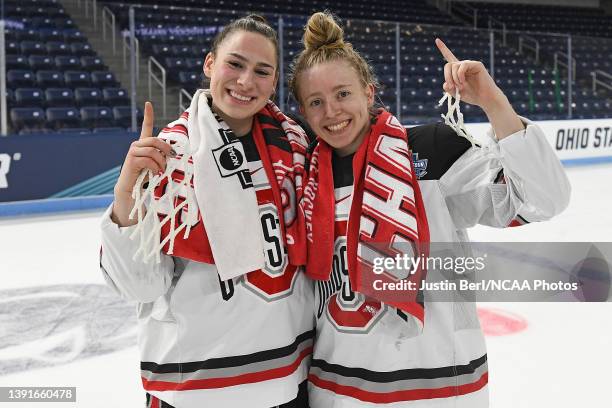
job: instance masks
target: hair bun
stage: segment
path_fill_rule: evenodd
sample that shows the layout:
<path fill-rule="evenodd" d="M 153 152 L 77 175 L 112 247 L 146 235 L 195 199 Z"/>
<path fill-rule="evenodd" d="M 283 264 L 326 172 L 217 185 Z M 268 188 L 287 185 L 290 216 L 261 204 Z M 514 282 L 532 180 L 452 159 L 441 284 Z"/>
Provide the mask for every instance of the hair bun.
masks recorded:
<path fill-rule="evenodd" d="M 303 37 L 303 42 L 306 50 L 317 49 L 324 47 L 331 49 L 344 47 L 344 32 L 331 14 L 327 11 L 325 12 L 317 12 L 310 17 L 307 23 Z"/>

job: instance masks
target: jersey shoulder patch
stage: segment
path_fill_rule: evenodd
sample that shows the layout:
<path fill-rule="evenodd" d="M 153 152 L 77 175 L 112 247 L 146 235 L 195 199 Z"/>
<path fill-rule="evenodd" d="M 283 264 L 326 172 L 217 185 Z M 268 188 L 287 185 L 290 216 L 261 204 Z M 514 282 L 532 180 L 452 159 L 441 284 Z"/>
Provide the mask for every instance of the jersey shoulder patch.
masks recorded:
<path fill-rule="evenodd" d="M 439 180 L 461 155 L 471 147 L 470 141 L 456 134 L 453 129 L 443 123 L 435 123 L 408 128 L 407 130 L 409 145 L 413 152 L 413 159 L 417 176 L 421 180 Z"/>

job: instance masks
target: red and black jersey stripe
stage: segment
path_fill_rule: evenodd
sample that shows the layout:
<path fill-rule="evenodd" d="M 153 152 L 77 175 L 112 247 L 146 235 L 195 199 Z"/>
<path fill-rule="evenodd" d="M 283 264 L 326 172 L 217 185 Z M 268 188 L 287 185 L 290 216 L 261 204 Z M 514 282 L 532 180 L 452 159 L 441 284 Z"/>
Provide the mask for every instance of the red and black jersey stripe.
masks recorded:
<path fill-rule="evenodd" d="M 263 381 L 285 377 L 297 370 L 303 364 L 307 364 L 311 356 L 314 336 L 314 330 L 310 330 L 299 335 L 294 342 L 286 346 L 244 355 L 223 357 L 191 362 L 159 364 L 154 362 L 141 362 L 141 371 L 142 381 L 145 389 L 151 391 L 171 391 L 219 388 Z"/>
<path fill-rule="evenodd" d="M 384 372 L 373 371 L 361 368 L 355 368 L 329 363 L 323 360 L 314 359 L 311 364 L 309 380 L 313 385 L 333 392 L 337 394 L 349 396 L 364 401 L 374 403 L 388 403 L 435 398 L 445 398 L 467 394 L 483 388 L 488 382 L 487 354 L 462 365 L 431 368 L 415 368 Z"/>

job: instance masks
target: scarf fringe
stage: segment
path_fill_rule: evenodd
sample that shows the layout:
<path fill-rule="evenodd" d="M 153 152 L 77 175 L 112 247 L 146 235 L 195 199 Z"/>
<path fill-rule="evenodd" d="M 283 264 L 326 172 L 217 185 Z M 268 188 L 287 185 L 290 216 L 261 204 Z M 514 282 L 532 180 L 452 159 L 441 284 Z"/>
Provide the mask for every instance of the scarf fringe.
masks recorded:
<path fill-rule="evenodd" d="M 197 207 L 194 191 L 189 187 L 193 177 L 193 166 L 188 166 L 189 156 L 185 154 L 179 154 L 175 158 L 167 157 L 166 169 L 162 174 L 154 175 L 151 170 L 145 169 L 141 172 L 133 189 L 132 198 L 136 201 L 128 218 L 132 219 L 137 218 L 137 226 L 129 237 L 133 240 L 138 239 L 139 247 L 133 257 L 134 261 L 140 259 L 147 264 L 153 257 L 155 263 L 161 263 L 160 250 L 169 242 L 168 254 L 173 254 L 175 237 L 184 229 L 183 239 L 188 239 L 192 226 L 197 220 L 197 215 L 195 211 L 187 211 L 187 217 L 178 217 L 183 220 L 176 226 L 176 216 L 184 207 L 193 208 Z M 177 169 L 184 169 L 185 173 L 183 178 L 179 183 L 179 189 L 174 186 L 172 175 Z M 159 197 L 155 197 L 155 189 L 165 178 L 167 182 L 165 194 Z M 187 195 L 186 199 L 176 206 L 174 206 L 181 190 L 186 191 Z M 169 234 L 162 240 L 160 239 L 162 227 L 169 222 Z M 161 221 L 158 215 L 163 207 L 172 209 Z M 185 145 L 179 147 L 174 144 L 174 149 L 184 152 L 189 151 L 189 144 L 188 139 Z M 143 211 L 146 203 L 148 205 L 146 213 L 143 218 Z M 144 227 L 148 224 L 152 226 Z"/>

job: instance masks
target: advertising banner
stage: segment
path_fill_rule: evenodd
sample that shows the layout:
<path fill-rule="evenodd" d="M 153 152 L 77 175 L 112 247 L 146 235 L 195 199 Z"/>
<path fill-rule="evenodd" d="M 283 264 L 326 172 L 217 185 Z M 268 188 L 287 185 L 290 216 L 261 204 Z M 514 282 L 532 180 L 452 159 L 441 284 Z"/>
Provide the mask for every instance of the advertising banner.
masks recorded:
<path fill-rule="evenodd" d="M 0 138 L 0 203 L 27 200 L 90 196 L 111 194 L 119 172 L 120 166 L 132 141 L 136 140 L 137 134 L 125 132 L 102 134 L 48 134 L 12 136 Z"/>

